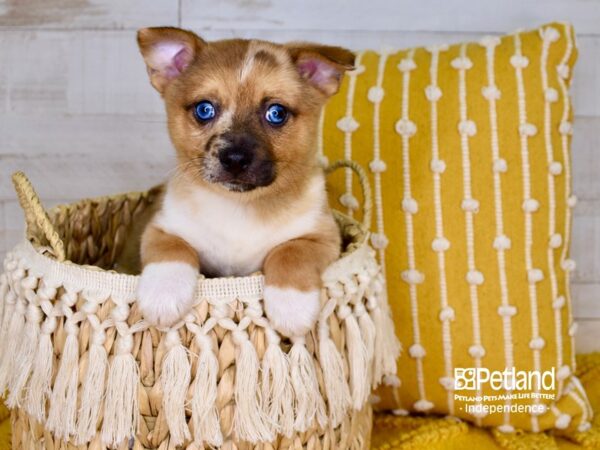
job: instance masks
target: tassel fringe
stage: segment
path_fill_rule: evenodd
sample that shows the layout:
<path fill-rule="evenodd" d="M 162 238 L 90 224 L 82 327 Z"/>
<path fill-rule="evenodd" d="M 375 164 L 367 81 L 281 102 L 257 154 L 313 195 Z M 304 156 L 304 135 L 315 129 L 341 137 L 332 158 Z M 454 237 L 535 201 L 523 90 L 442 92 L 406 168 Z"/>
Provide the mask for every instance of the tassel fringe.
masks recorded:
<path fill-rule="evenodd" d="M 363 303 L 357 303 L 354 308 L 356 317 L 358 318 L 359 327 L 361 332 L 362 339 L 365 345 L 366 355 L 368 363 L 368 367 L 371 368 L 374 359 L 375 345 L 377 332 L 373 321 L 367 311 Z"/>
<path fill-rule="evenodd" d="M 15 358 L 12 375 L 8 388 L 10 392 L 6 403 L 9 408 L 19 407 L 22 399 L 22 391 L 30 376 L 35 357 L 35 351 L 37 347 L 40 334 L 40 323 L 42 319 L 42 315 L 38 307 L 30 305 L 27 310 L 27 321 L 23 333 L 19 340 L 22 344 L 20 353 L 15 353 Z"/>
<path fill-rule="evenodd" d="M 297 337 L 293 339 L 293 344 L 289 354 L 290 364 L 291 379 L 296 398 L 295 403 L 295 417 L 294 428 L 296 431 L 303 432 L 313 425 L 315 419 L 323 428 L 326 424 L 325 405 L 322 397 L 320 393 L 319 386 L 312 357 L 305 346 L 303 337 Z"/>
<path fill-rule="evenodd" d="M 16 309 L 17 298 L 15 293 L 10 289 L 4 297 L 3 302 L 3 310 L 2 323 L 0 331 L 0 349 L 7 349 L 7 341 L 9 334 L 9 330 L 12 324 L 12 320 Z M 0 371 L 4 360 L 9 353 L 7 352 L 3 352 L 0 357 Z"/>
<path fill-rule="evenodd" d="M 367 351 L 365 344 L 362 340 L 359 326 L 349 306 L 345 305 L 338 308 L 338 316 L 344 320 L 345 327 L 346 343 L 348 354 L 350 374 L 350 387 L 351 391 L 353 408 L 357 410 L 361 410 L 370 393 L 370 384 L 368 381 L 368 367 Z"/>
<path fill-rule="evenodd" d="M 56 327 L 57 321 L 55 317 L 47 317 L 43 323 L 40 337 L 35 359 L 33 363 L 32 374 L 26 391 L 24 407 L 27 413 L 40 423 L 44 423 L 46 411 L 46 400 L 51 396 L 51 386 L 53 365 L 54 351 L 51 336 Z"/>
<path fill-rule="evenodd" d="M 290 374 L 290 367 L 287 355 L 281 350 L 279 337 L 275 331 L 266 328 L 268 345 L 262 361 L 262 396 L 265 413 L 269 422 L 272 426 L 274 433 L 279 433 L 287 437 L 292 437 L 294 426 L 294 411 L 293 407 L 294 395 Z"/>
<path fill-rule="evenodd" d="M 323 376 L 329 409 L 330 426 L 336 427 L 340 424 L 346 415 L 351 403 L 351 398 L 348 384 L 345 377 L 343 362 L 341 356 L 334 343 L 330 338 L 327 331 L 321 332 L 319 348 L 321 368 L 323 372 Z"/>
<path fill-rule="evenodd" d="M 163 361 L 161 373 L 161 382 L 163 390 L 163 406 L 171 438 L 171 444 L 178 446 L 191 439 L 190 432 L 186 422 L 185 409 L 186 396 L 191 377 L 191 367 L 187 357 L 187 353 L 181 342 L 177 331 L 169 331 L 166 336 L 166 345 L 168 349 L 167 353 Z"/>
<path fill-rule="evenodd" d="M 259 361 L 255 348 L 249 340 L 246 332 L 235 330 L 233 332 L 234 340 L 239 347 L 239 351 L 236 359 L 235 396 L 236 406 L 234 420 L 234 426 L 238 439 L 253 443 L 273 441 L 274 436 L 271 432 L 261 407 L 260 389 L 257 389 L 258 383 Z"/>
<path fill-rule="evenodd" d="M 139 411 L 138 398 L 139 368 L 131 352 L 133 345 L 133 339 L 131 335 L 122 336 L 117 343 L 117 350 L 110 366 L 107 385 L 102 430 L 102 440 L 104 444 L 115 447 L 131 437 L 137 432 Z"/>
<path fill-rule="evenodd" d="M 211 446 L 220 447 L 223 443 L 223 438 L 220 426 L 218 412 L 216 407 L 217 389 L 217 378 L 219 367 L 218 361 L 213 351 L 210 339 L 206 334 L 197 334 L 196 338 L 200 349 L 200 353 L 193 387 L 192 404 L 192 421 L 195 437 L 195 441 L 200 447 L 205 443 Z"/>
<path fill-rule="evenodd" d="M 90 441 L 97 433 L 97 425 L 103 397 L 108 361 L 106 351 L 103 345 L 105 340 L 105 334 L 103 330 L 94 331 L 88 357 L 88 365 L 85 377 L 82 384 L 81 403 L 78 414 L 77 433 L 77 444 L 80 445 Z"/>
<path fill-rule="evenodd" d="M 0 368 L 0 393 L 5 392 L 8 387 L 15 363 L 19 353 L 14 350 L 18 348 L 19 342 L 25 322 L 24 317 L 26 307 L 24 303 L 18 300 L 14 309 L 14 313 L 10 319 L 10 323 L 4 343 L 3 350 L 8 350 L 3 352 Z"/>
<path fill-rule="evenodd" d="M 322 310 L 317 330 L 319 339 L 307 347 L 304 337 L 295 337 L 287 355 L 276 332 L 271 328 L 260 303 L 260 290 L 255 300 L 237 300 L 244 308 L 231 312 L 232 303 L 208 301 L 196 310 L 198 321 L 187 315 L 184 325 L 195 337 L 199 351 L 195 373 L 178 331 L 170 329 L 165 336 L 160 379 L 162 409 L 168 429 L 161 430 L 161 446 L 221 447 L 225 440 L 221 430 L 219 378 L 221 357 L 216 354 L 210 333 L 214 326 L 232 335 L 235 345 L 235 381 L 232 387 L 235 405 L 232 412 L 232 439 L 252 445 L 308 437 L 317 430 L 333 435 L 355 425 L 347 417 L 361 415 L 349 409 L 363 410 L 370 391 L 372 375 L 391 380 L 399 347 L 392 331 L 382 333 L 391 322 L 386 305 L 380 302 L 383 295 L 376 282 L 376 266 L 351 264 L 334 266 L 329 284 L 322 291 L 330 300 Z M 61 274 L 44 275 L 44 267 L 30 266 L 27 259 L 10 257 L 5 264 L 6 274 L 0 277 L 0 349 L 5 349 L 0 359 L 0 388 L 9 390 L 7 404 L 24 410 L 48 432 L 77 446 L 121 447 L 129 445 L 138 432 L 140 369 L 133 352 L 134 337 L 150 326 L 144 321 L 137 321 L 129 310 L 135 294 L 122 293 L 119 298 L 107 287 L 81 287 L 75 278 L 66 280 Z M 249 325 L 264 330 L 266 346 L 261 360 L 248 334 Z M 329 328 L 329 318 L 337 309 L 344 348 L 339 350 Z M 91 332 L 85 372 L 80 371 L 80 348 L 88 339 L 78 328 L 86 322 Z M 358 435 L 343 444 L 351 446 L 364 444 L 363 430 L 357 430 Z M 142 362 L 153 344 L 143 337 L 140 349 Z M 63 347 L 60 356 L 55 362 L 55 345 Z M 56 336 L 57 324 L 63 321 L 64 329 Z M 186 407 L 191 410 L 191 424 L 187 424 Z M 105 344 L 108 333 L 112 342 Z"/>
<path fill-rule="evenodd" d="M 373 390 L 383 381 L 387 383 L 398 384 L 397 371 L 397 360 L 401 352 L 401 346 L 399 341 L 395 334 L 395 328 L 389 306 L 386 297 L 384 282 L 380 273 L 374 281 L 371 289 L 367 296 L 368 300 L 368 309 L 372 312 L 375 328 L 377 331 L 375 338 L 374 368 L 373 381 Z"/>
<path fill-rule="evenodd" d="M 68 320 L 65 324 L 65 329 L 67 333 L 65 344 L 61 358 L 61 363 L 55 380 L 53 389 L 50 400 L 50 407 L 46 427 L 56 435 L 66 440 L 76 432 L 77 393 L 78 379 L 79 346 L 78 337 L 78 327 Z"/>

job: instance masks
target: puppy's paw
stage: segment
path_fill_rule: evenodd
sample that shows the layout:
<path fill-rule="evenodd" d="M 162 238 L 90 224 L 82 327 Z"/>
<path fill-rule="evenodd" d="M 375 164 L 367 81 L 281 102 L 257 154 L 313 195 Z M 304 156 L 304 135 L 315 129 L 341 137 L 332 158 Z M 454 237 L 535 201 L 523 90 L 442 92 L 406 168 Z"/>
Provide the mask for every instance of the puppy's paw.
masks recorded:
<path fill-rule="evenodd" d="M 298 336 L 302 336 L 308 333 L 314 326 L 318 318 L 321 306 L 320 303 L 320 291 L 316 289 L 307 292 L 298 290 L 293 288 L 282 288 L 270 285 L 266 285 L 264 291 L 264 303 L 265 311 L 273 327 L 282 334 L 288 337 Z"/>
<path fill-rule="evenodd" d="M 179 321 L 191 308 L 195 297 L 198 275 L 198 271 L 189 264 L 180 262 L 162 262 L 148 264 L 143 270 L 138 287 L 138 303 L 145 320 L 158 327 L 169 327 Z"/>

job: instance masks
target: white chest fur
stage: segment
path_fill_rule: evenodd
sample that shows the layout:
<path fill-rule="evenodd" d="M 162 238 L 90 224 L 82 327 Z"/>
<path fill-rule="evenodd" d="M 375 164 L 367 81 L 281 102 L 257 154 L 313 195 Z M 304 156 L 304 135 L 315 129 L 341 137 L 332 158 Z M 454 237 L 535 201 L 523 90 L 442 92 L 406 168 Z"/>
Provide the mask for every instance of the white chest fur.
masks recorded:
<path fill-rule="evenodd" d="M 220 195 L 207 189 L 198 188 L 191 196 L 175 196 L 168 188 L 162 209 L 156 217 L 156 224 L 166 232 L 179 236 L 191 245 L 199 254 L 203 271 L 215 276 L 244 276 L 261 269 L 264 260 L 270 250 L 282 243 L 314 231 L 323 212 L 325 197 L 324 181 L 322 177 L 315 177 L 302 197 L 297 200 L 297 206 L 293 204 L 289 205 L 280 213 L 270 214 L 268 219 L 260 216 L 252 206 Z"/>

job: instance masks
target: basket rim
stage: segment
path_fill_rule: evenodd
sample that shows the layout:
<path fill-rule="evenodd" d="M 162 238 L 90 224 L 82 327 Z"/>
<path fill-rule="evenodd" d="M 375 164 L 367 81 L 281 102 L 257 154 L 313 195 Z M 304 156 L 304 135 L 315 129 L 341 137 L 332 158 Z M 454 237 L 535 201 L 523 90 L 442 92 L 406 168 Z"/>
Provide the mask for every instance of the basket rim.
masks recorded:
<path fill-rule="evenodd" d="M 93 266 L 82 265 L 68 261 L 59 261 L 53 257 L 40 252 L 26 237 L 9 252 L 16 256 L 17 261 L 24 259 L 28 262 L 27 266 L 34 276 L 42 277 L 49 286 L 64 286 L 69 289 L 77 292 L 84 291 L 94 292 L 96 296 L 105 297 L 113 296 L 132 301 L 137 298 L 137 286 L 141 275 L 126 274 Z M 207 278 L 199 273 L 197 288 L 197 301 L 208 298 L 227 303 L 233 300 L 248 301 L 255 301 L 263 298 L 264 277 L 262 273 L 258 273 L 246 276 L 236 277 Z M 356 242 L 357 246 L 349 252 L 341 256 L 326 269 L 322 276 L 325 285 L 346 274 L 373 251 L 368 244 L 367 232 L 364 237 Z"/>

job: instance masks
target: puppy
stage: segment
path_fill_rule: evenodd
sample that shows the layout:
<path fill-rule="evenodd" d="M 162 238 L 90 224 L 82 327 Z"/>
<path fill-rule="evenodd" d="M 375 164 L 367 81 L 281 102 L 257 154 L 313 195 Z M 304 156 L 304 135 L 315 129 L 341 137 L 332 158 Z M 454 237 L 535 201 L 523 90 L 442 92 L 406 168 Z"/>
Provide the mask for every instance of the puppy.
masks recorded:
<path fill-rule="evenodd" d="M 327 99 L 338 91 L 344 72 L 353 68 L 354 54 L 342 48 L 300 43 L 282 45 L 254 40 L 228 40 L 207 42 L 191 32 L 175 28 L 147 28 L 138 31 L 138 41 L 152 84 L 161 94 L 165 102 L 170 136 L 176 150 L 178 164 L 174 176 L 168 181 L 161 206 L 143 233 L 141 251 L 143 270 L 138 292 L 140 308 L 146 320 L 162 327 L 173 325 L 189 312 L 194 300 L 199 270 L 208 277 L 245 276 L 261 269 L 265 275 L 264 308 L 274 328 L 286 336 L 304 335 L 315 325 L 320 307 L 321 274 L 340 254 L 339 232 L 328 205 L 323 172 L 317 164 L 316 139 L 320 111 Z"/>

